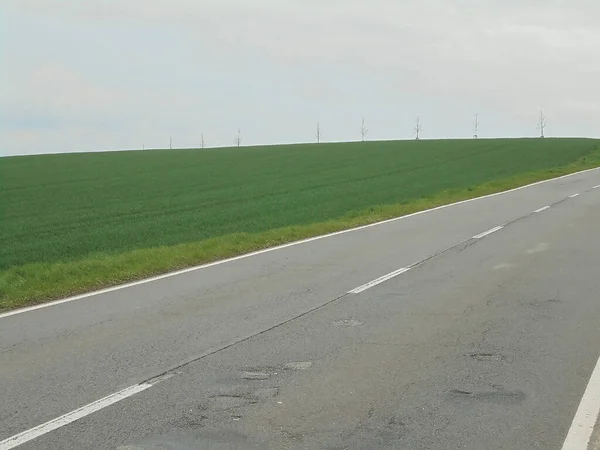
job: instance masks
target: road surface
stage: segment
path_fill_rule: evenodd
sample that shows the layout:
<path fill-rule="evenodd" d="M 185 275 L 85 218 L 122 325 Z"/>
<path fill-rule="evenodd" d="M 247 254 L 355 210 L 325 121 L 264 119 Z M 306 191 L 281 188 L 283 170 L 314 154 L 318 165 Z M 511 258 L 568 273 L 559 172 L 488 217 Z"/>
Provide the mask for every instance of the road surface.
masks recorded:
<path fill-rule="evenodd" d="M 600 425 L 594 430 L 600 404 L 600 369 L 595 371 L 600 345 L 600 169 L 347 232 L 33 310 L 0 315 L 0 450 L 18 449 L 332 449 L 549 449 L 582 450 L 600 447 Z"/>

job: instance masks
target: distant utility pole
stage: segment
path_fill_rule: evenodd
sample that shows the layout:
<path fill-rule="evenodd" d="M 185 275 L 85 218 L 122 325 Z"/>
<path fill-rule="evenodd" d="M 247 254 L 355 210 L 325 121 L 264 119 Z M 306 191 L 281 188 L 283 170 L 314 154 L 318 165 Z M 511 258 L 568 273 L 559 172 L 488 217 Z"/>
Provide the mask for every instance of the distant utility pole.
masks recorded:
<path fill-rule="evenodd" d="M 239 128 L 238 131 L 237 136 L 235 140 L 235 145 L 236 143 L 237 147 L 240 147 L 242 142 L 241 134 L 241 130 Z"/>
<path fill-rule="evenodd" d="M 361 133 L 362 142 L 364 142 L 368 133 L 368 130 L 365 125 L 365 120 L 363 116 L 362 120 Z"/>
<path fill-rule="evenodd" d="M 547 124 L 546 123 L 546 119 L 543 113 L 543 110 L 540 110 L 540 116 L 538 124 L 538 128 L 540 129 L 540 138 L 544 138 L 545 136 L 545 129 Z"/>
<path fill-rule="evenodd" d="M 478 114 L 476 114 L 474 122 L 474 133 L 473 137 L 474 139 L 478 139 L 479 135 L 478 133 L 479 129 Z"/>
<path fill-rule="evenodd" d="M 318 122 L 317 121 L 316 135 L 317 143 L 320 143 L 321 139 L 323 136 L 323 134 L 320 127 L 320 123 Z"/>
<path fill-rule="evenodd" d="M 422 127 L 420 122 L 420 118 L 421 117 L 417 116 L 415 127 L 416 136 L 416 140 L 419 140 L 420 138 L 420 134 L 422 130 Z"/>
<path fill-rule="evenodd" d="M 169 144 L 169 148 L 172 149 L 172 137 L 170 137 Z"/>
<path fill-rule="evenodd" d="M 145 144 L 143 144 L 143 150 L 145 150 Z"/>
<path fill-rule="evenodd" d="M 202 132 L 201 137 L 201 148 L 204 149 L 205 145 L 204 136 Z"/>

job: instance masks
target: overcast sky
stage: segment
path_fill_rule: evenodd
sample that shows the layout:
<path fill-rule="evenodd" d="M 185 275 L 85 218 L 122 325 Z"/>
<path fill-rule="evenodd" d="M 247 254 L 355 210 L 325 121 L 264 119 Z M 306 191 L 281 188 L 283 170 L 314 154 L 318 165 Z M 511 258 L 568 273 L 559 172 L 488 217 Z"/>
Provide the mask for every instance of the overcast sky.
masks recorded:
<path fill-rule="evenodd" d="M 316 122 L 320 122 L 326 141 L 359 140 L 361 119 L 364 115 L 371 139 L 411 139 L 416 115 L 421 117 L 424 138 L 472 137 L 474 113 L 479 113 L 481 137 L 534 136 L 540 107 L 545 110 L 548 136 L 600 136 L 600 0 L 32 0 L 2 0 L 2 53 L 0 129 L 3 141 L 2 155 L 168 147 L 171 135 L 174 147 L 199 147 L 202 132 L 207 146 L 232 145 L 239 127 L 245 145 L 314 141 Z"/>

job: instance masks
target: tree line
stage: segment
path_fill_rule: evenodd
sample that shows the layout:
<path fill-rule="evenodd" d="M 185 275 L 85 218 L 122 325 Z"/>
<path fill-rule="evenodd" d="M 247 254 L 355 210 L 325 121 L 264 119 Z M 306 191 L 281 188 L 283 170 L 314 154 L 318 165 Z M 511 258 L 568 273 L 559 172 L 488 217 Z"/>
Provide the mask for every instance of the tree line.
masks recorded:
<path fill-rule="evenodd" d="M 537 124 L 537 128 L 540 133 L 540 138 L 545 138 L 545 130 L 547 126 L 547 122 L 543 110 L 540 110 L 540 113 Z M 420 140 L 423 129 L 421 122 L 420 116 L 417 116 L 415 122 L 413 130 L 415 140 Z M 360 132 L 361 141 L 365 143 L 369 131 L 366 125 L 364 116 L 361 123 Z M 476 114 L 473 121 L 473 139 L 479 139 L 479 114 Z M 324 136 L 324 134 L 319 121 L 316 125 L 315 140 L 317 144 L 321 143 Z M 242 146 L 242 136 L 241 129 L 238 129 L 234 140 L 234 144 L 237 148 Z M 205 144 L 204 133 L 201 133 L 201 148 L 205 148 Z M 169 149 L 172 149 L 173 142 L 172 137 L 169 137 Z M 145 145 L 143 145 L 143 149 L 145 149 Z"/>

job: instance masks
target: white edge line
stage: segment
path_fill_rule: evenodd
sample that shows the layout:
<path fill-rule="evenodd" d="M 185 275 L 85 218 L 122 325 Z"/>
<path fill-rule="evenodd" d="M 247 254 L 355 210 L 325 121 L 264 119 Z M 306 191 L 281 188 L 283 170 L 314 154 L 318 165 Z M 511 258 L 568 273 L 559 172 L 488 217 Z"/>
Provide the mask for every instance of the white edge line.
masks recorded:
<path fill-rule="evenodd" d="M 472 239 L 480 239 L 491 234 L 501 230 L 505 227 L 503 226 L 498 226 L 496 227 L 491 229 L 475 236 L 474 235 Z"/>
<path fill-rule="evenodd" d="M 356 288 L 348 292 L 350 294 L 358 294 L 367 290 L 375 286 L 393 278 L 410 270 L 410 267 L 406 268 L 402 268 L 376 279 Z"/>
<path fill-rule="evenodd" d="M 0 442 L 0 450 L 9 450 L 14 448 L 73 422 L 145 390 L 156 384 L 143 383 L 129 387 L 98 400 L 73 411 L 6 439 Z"/>
<path fill-rule="evenodd" d="M 538 209 L 533 212 L 535 213 L 539 213 L 544 211 L 550 209 L 551 206 L 545 206 L 543 207 Z"/>
<path fill-rule="evenodd" d="M 592 189 L 596 189 L 600 188 L 600 185 L 597 185 L 592 188 Z"/>
<path fill-rule="evenodd" d="M 580 195 L 580 193 L 575 193 L 577 194 L 573 194 L 568 197 L 570 198 L 574 198 Z"/>
<path fill-rule="evenodd" d="M 90 292 L 54 301 L 15 310 L 0 314 L 0 319 L 7 317 L 82 299 L 144 284 L 187 273 L 251 257 L 270 252 L 335 236 L 362 230 L 439 210 L 463 204 L 507 194 L 513 192 L 570 177 L 594 171 L 600 170 L 600 167 L 577 172 L 533 183 L 508 190 L 444 205 L 402 216 L 370 224 L 313 237 L 280 245 L 233 257 L 164 274 L 95 291 Z"/>
<path fill-rule="evenodd" d="M 599 358 L 593 371 L 572 423 L 566 438 L 562 446 L 562 450 L 587 450 L 592 433 L 600 411 L 600 358 Z"/>

